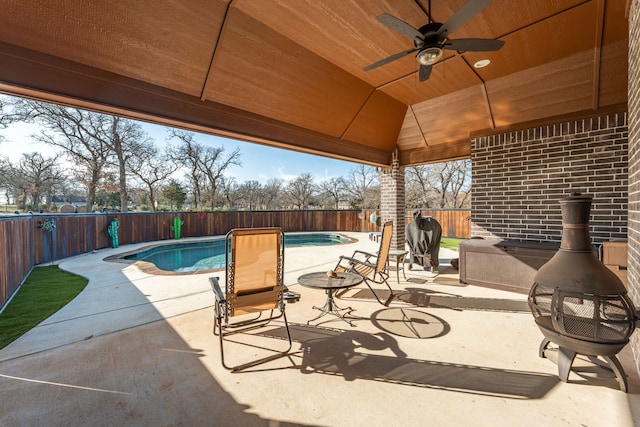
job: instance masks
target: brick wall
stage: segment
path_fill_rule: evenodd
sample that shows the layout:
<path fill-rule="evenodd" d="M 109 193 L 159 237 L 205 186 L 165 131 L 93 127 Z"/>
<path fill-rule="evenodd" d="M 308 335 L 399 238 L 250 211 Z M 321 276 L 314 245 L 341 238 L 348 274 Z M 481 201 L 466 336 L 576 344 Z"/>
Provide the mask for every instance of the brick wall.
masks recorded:
<path fill-rule="evenodd" d="M 628 267 L 628 286 L 629 294 L 637 307 L 640 303 L 640 0 L 634 0 L 631 5 L 629 13 L 629 59 L 628 68 L 629 76 L 628 81 L 629 139 L 629 192 Z M 631 338 L 631 345 L 634 351 L 637 365 L 640 366 L 640 333 L 636 332 Z"/>
<path fill-rule="evenodd" d="M 576 190 L 593 196 L 590 230 L 594 243 L 627 236 L 627 199 L 628 187 L 627 170 L 628 148 L 627 113 L 620 113 L 477 138 L 471 140 L 472 178 L 472 236 L 491 238 L 543 241 L 561 241 L 561 214 L 558 200 Z"/>

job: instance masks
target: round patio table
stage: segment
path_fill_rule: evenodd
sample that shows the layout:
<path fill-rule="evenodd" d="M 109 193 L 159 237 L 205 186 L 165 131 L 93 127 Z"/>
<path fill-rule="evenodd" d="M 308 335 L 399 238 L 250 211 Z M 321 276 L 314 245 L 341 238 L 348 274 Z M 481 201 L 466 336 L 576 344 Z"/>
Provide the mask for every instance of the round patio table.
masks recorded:
<path fill-rule="evenodd" d="M 352 321 L 344 317 L 343 312 L 349 313 L 354 310 L 351 307 L 343 308 L 336 306 L 333 295 L 336 290 L 345 289 L 358 285 L 363 281 L 363 277 L 358 274 L 345 272 L 339 272 L 335 278 L 328 276 L 326 272 L 315 272 L 302 275 L 297 279 L 299 284 L 306 287 L 325 290 L 327 294 L 327 299 L 323 307 L 312 306 L 313 308 L 319 310 L 320 314 L 306 323 L 308 324 L 328 314 L 332 315 L 348 323 L 352 326 L 355 326 Z"/>

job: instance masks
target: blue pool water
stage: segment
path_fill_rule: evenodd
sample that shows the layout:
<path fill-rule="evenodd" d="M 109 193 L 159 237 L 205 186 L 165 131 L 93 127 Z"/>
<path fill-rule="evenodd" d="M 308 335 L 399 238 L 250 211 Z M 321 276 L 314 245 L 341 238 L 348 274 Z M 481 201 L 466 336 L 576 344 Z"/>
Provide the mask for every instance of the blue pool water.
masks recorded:
<path fill-rule="evenodd" d="M 167 271 L 182 272 L 189 272 L 207 270 L 215 270 L 224 268 L 225 262 L 225 239 L 207 241 L 160 245 L 132 254 L 125 255 L 124 259 L 136 261 L 144 261 L 152 263 L 159 269 Z M 285 234 L 285 247 L 300 246 L 334 245 L 351 242 L 348 238 L 336 234 L 320 233 L 304 233 L 302 234 Z"/>

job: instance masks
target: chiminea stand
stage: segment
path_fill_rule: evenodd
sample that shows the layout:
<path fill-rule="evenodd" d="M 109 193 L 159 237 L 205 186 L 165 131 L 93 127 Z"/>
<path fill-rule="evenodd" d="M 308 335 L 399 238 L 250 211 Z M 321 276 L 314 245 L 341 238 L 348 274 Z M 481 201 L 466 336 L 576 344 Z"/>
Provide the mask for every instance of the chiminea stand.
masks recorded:
<path fill-rule="evenodd" d="M 626 393 L 628 392 L 628 387 L 627 376 L 619 360 L 615 354 L 611 355 L 589 355 L 584 355 L 593 363 L 614 373 L 619 384 L 620 390 Z M 575 358 L 579 353 L 573 350 L 560 346 L 559 345 L 557 353 L 558 376 L 561 381 L 568 382 L 569 374 Z M 540 344 L 539 355 L 542 358 L 548 358 L 549 345 L 552 341 L 545 337 Z"/>

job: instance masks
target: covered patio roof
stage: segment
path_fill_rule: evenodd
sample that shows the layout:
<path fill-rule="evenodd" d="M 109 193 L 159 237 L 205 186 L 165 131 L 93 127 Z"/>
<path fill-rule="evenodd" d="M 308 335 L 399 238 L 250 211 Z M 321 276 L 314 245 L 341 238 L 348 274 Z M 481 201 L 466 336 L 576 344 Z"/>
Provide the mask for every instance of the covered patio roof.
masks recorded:
<path fill-rule="evenodd" d="M 429 81 L 419 82 L 417 60 L 410 55 L 365 73 L 363 68 L 383 58 L 413 47 L 412 41 L 381 24 L 375 17 L 388 13 L 418 28 L 429 21 L 444 22 L 465 4 L 466 0 L 434 1 L 429 18 L 429 0 L 227 0 L 86 2 L 81 0 L 58 1 L 5 1 L 0 19 L 0 91 L 288 149 L 383 167 L 389 166 L 396 148 L 402 166 L 469 157 L 471 136 L 499 128 L 524 127 L 568 117 L 626 110 L 628 37 L 627 2 L 618 0 L 561 0 L 545 2 L 495 0 L 452 34 L 450 38 L 486 38 L 506 41 L 503 48 L 495 52 L 449 52 L 434 67 Z M 474 69 L 474 62 L 489 58 L 491 65 Z"/>

